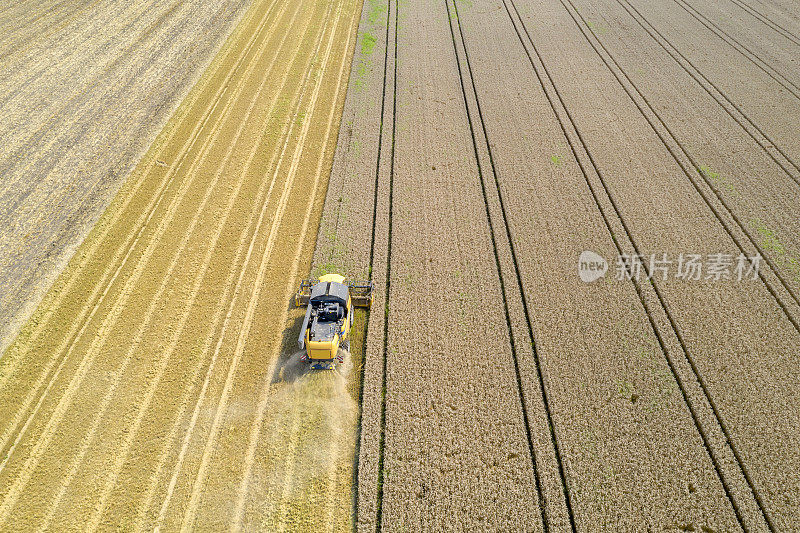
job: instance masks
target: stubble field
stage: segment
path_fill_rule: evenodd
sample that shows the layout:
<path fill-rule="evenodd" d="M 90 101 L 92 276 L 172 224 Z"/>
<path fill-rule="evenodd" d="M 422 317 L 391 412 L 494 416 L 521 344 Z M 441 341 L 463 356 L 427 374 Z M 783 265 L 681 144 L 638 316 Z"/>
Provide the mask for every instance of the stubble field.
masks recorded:
<path fill-rule="evenodd" d="M 38 304 L 137 163 L 217 51 L 246 8 L 245 0 L 217 0 L 210 2 L 83 0 L 76 2 L 26 1 L 8 3 L 0 13 L 0 224 L 0 351 L 5 349 Z"/>
<path fill-rule="evenodd" d="M 791 531 L 800 527 L 800 141 L 800 15 L 785 0 L 546 0 L 305 0 L 295 3 L 256 1 L 135 169 L 0 363 L 0 517 L 0 528 L 197 529 L 411 531 L 476 530 L 575 531 Z M 288 305 L 298 280 L 309 273 L 337 272 L 376 283 L 374 307 L 359 317 L 348 362 L 335 372 L 305 373 L 294 347 L 300 315 Z M 648 265 L 650 255 L 762 256 L 757 275 L 746 280 L 678 279 Z M 587 284 L 578 275 L 578 255 L 588 249 L 609 261 L 606 277 Z M 615 280 L 615 258 L 622 253 L 646 257 L 639 279 Z"/>
<path fill-rule="evenodd" d="M 297 314 L 287 306 L 299 280 L 308 270 L 335 142 L 360 6 L 355 1 L 303 1 L 294 3 L 255 0 L 211 64 L 149 149 L 0 362 L 0 530 L 64 529 L 183 530 L 322 528 L 349 529 L 351 466 L 356 411 L 345 375 L 284 375 L 283 328 Z"/>

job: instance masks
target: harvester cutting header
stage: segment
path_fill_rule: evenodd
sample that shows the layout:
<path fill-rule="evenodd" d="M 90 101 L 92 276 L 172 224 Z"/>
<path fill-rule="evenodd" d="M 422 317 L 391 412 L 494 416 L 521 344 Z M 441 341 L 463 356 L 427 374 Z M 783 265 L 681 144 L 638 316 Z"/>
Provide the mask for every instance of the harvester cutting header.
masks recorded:
<path fill-rule="evenodd" d="M 343 363 L 343 357 L 339 352 L 339 347 L 349 352 L 349 335 L 354 319 L 354 307 L 370 308 L 373 298 L 373 283 L 369 281 L 346 281 L 343 276 L 336 274 L 329 274 L 317 279 L 309 279 L 303 280 L 295 296 L 295 306 L 308 306 L 298 339 L 299 349 L 306 349 L 306 358 L 311 364 L 311 369 L 333 369 L 336 363 Z"/>

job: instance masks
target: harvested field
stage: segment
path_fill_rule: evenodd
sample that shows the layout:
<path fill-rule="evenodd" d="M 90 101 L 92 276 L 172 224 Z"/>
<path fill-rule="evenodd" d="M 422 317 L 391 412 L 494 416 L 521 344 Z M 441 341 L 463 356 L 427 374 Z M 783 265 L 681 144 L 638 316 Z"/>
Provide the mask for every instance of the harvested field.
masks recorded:
<path fill-rule="evenodd" d="M 84 0 L 77 2 L 17 2 L 0 12 L 0 157 L 0 351 L 6 348 L 107 206 L 130 173 L 219 48 L 249 3 L 244 0 L 216 0 L 208 2 Z"/>
<path fill-rule="evenodd" d="M 253 5 L 141 160 L 0 363 L 0 517 L 0 528 L 176 529 L 417 531 L 792 531 L 800 528 L 800 164 L 800 17 L 786 0 L 542 0 L 300 0 L 253 0 Z M 288 305 L 299 280 L 309 272 L 373 280 L 376 298 L 369 313 L 359 313 L 346 363 L 329 372 L 309 372 L 295 346 L 302 313 Z M 26 35 L 42 35 L 90 10 L 88 1 L 58 11 L 56 2 L 43 4 L 41 16 L 17 6 L 0 12 L 0 21 L 23 20 L 0 44 L 13 55 Z M 679 272 L 690 255 L 703 263 L 697 278 Z M 632 254 L 643 263 L 619 262 Z"/>
<path fill-rule="evenodd" d="M 76 529 L 278 529 L 304 523 L 343 531 L 349 528 L 356 411 L 347 380 L 319 381 L 313 376 L 283 377 L 283 326 L 297 317 L 287 305 L 300 277 L 308 271 L 335 143 L 360 6 L 354 1 L 304 1 L 291 3 L 255 0 L 212 63 L 154 142 L 13 344 L 0 359 L 0 529 L 26 530 L 70 525 Z"/>

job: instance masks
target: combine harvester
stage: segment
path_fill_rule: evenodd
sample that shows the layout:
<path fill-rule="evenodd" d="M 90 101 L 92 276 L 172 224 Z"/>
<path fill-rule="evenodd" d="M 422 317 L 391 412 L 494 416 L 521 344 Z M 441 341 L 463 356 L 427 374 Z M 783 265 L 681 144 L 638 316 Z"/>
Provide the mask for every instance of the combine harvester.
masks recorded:
<path fill-rule="evenodd" d="M 303 280 L 295 296 L 295 306 L 307 306 L 306 312 L 298 340 L 299 348 L 307 350 L 302 359 L 309 362 L 312 369 L 334 369 L 336 364 L 344 363 L 344 355 L 339 352 L 339 348 L 349 352 L 349 335 L 354 319 L 354 307 L 370 308 L 373 300 L 373 283 L 369 281 L 346 281 L 343 276 L 336 274 L 329 274 L 317 279 L 309 279 Z"/>

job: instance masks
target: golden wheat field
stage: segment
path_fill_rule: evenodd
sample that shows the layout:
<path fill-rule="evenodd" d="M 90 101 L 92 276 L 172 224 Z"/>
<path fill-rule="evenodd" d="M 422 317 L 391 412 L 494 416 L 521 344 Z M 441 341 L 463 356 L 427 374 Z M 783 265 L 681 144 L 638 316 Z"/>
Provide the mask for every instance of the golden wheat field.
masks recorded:
<path fill-rule="evenodd" d="M 775 531 L 800 529 L 800 62 L 800 13 L 790 0 L 217 0 L 211 1 L 25 0 L 0 6 L 0 354 L 0 531 Z M 374 284 L 371 308 L 357 311 L 344 361 L 329 370 L 312 370 L 297 342 L 306 313 L 292 303 L 301 280 L 335 273 Z"/>

